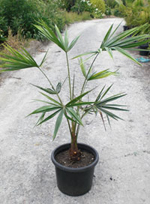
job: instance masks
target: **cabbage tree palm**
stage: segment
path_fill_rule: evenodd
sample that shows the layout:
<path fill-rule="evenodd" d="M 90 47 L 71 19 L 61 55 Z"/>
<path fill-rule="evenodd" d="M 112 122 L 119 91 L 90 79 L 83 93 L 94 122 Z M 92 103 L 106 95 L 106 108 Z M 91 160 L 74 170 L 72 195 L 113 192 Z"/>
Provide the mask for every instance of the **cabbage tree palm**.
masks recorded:
<path fill-rule="evenodd" d="M 142 26 L 124 32 L 119 34 L 115 34 L 119 26 L 113 30 L 113 25 L 111 25 L 104 38 L 102 42 L 95 51 L 88 52 L 84 53 L 77 56 L 74 58 L 80 58 L 79 63 L 84 79 L 79 96 L 75 96 L 75 82 L 74 78 L 72 79 L 70 72 L 70 66 L 68 57 L 68 53 L 74 46 L 78 40 L 79 36 L 77 36 L 70 44 L 68 39 L 67 30 L 65 31 L 64 36 L 61 34 L 57 26 L 55 26 L 55 33 L 45 22 L 41 21 L 35 26 L 43 36 L 50 41 L 54 43 L 64 51 L 66 59 L 67 69 L 68 75 L 69 97 L 69 101 L 65 104 L 61 98 L 60 93 L 63 89 L 62 84 L 58 81 L 56 88 L 53 84 L 48 76 L 44 71 L 42 67 L 43 64 L 46 59 L 46 53 L 42 61 L 38 64 L 30 54 L 23 48 L 19 52 L 6 44 L 4 45 L 6 49 L 11 53 L 9 54 L 0 53 L 2 57 L 0 59 L 3 63 L 1 67 L 1 72 L 19 70 L 23 69 L 34 68 L 40 71 L 45 77 L 49 84 L 49 86 L 45 88 L 38 85 L 33 85 L 42 92 L 40 92 L 45 98 L 45 100 L 37 100 L 45 104 L 28 115 L 38 114 L 39 116 L 38 120 L 36 125 L 40 125 L 45 122 L 52 119 L 52 118 L 57 117 L 56 121 L 53 135 L 53 139 L 55 139 L 61 124 L 63 118 L 65 118 L 67 122 L 71 138 L 71 146 L 69 152 L 71 160 L 80 160 L 81 156 L 77 141 L 80 128 L 83 124 L 82 119 L 88 114 L 98 114 L 105 126 L 104 115 L 110 125 L 110 119 L 118 120 L 121 119 L 119 116 L 114 113 L 114 111 L 127 111 L 125 106 L 117 104 L 115 101 L 120 98 L 125 96 L 125 93 L 120 93 L 107 97 L 108 93 L 112 87 L 112 85 L 108 87 L 103 86 L 95 99 L 90 101 L 84 100 L 84 96 L 88 95 L 92 90 L 85 91 L 87 84 L 92 80 L 99 80 L 108 77 L 117 73 L 117 71 L 113 72 L 108 69 L 102 71 L 96 72 L 93 71 L 93 66 L 96 60 L 102 52 L 108 52 L 111 58 L 113 58 L 113 52 L 117 51 L 135 62 L 136 64 L 141 64 L 129 54 L 127 50 L 136 50 L 138 46 L 149 42 L 149 35 L 143 35 L 135 36 L 142 28 Z M 90 67 L 86 68 L 82 57 L 82 56 L 89 55 L 89 57 L 94 57 Z M 133 35 L 129 38 L 127 37 Z"/>

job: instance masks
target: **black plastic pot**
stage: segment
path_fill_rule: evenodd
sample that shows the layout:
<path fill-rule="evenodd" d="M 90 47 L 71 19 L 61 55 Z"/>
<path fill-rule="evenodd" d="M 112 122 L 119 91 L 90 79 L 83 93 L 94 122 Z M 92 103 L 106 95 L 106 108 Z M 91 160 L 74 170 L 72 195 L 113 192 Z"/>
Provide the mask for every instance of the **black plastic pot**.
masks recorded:
<path fill-rule="evenodd" d="M 140 55 L 143 56 L 148 56 L 149 55 L 149 51 L 146 50 L 148 47 L 149 46 L 148 43 L 146 44 L 144 44 L 138 47 L 141 49 L 145 49 L 145 51 L 143 50 L 144 51 L 140 51 Z"/>
<path fill-rule="evenodd" d="M 123 29 L 125 31 L 130 29 L 130 27 L 126 25 L 125 25 L 124 24 Z"/>
<path fill-rule="evenodd" d="M 59 190 L 65 194 L 72 196 L 77 196 L 82 195 L 88 192 L 91 188 L 93 179 L 94 169 L 94 168 L 97 163 L 99 159 L 99 156 L 96 150 L 88 145 L 79 143 L 78 146 L 81 151 L 84 150 L 85 150 L 93 154 L 95 158 L 95 159 L 92 164 L 89 165 L 85 167 L 76 168 L 66 167 L 62 165 L 55 160 L 55 156 L 60 152 L 61 152 L 70 148 L 70 144 L 68 143 L 69 144 L 65 144 L 58 147 L 52 152 L 51 159 L 55 166 L 57 182 L 57 187 L 58 185 Z"/>

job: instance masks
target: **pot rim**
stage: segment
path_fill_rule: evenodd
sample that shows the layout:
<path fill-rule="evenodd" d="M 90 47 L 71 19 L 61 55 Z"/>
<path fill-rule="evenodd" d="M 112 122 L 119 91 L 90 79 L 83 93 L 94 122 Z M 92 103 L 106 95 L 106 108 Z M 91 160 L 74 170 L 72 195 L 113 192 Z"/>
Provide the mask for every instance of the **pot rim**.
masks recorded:
<path fill-rule="evenodd" d="M 99 159 L 99 155 L 97 151 L 98 150 L 94 150 L 96 149 L 86 144 L 82 143 L 78 143 L 79 148 L 81 148 L 89 151 L 94 155 L 95 159 L 92 163 L 87 166 L 83 167 L 76 168 L 68 167 L 64 166 L 58 162 L 57 162 L 55 158 L 56 154 L 62 150 L 63 150 L 67 149 L 70 145 L 70 143 L 66 143 L 64 144 L 59 146 L 53 150 L 51 155 L 51 159 L 55 166 L 56 167 L 65 171 L 74 172 L 81 172 L 86 171 L 91 168 L 96 167 L 94 166 L 98 163 Z"/>

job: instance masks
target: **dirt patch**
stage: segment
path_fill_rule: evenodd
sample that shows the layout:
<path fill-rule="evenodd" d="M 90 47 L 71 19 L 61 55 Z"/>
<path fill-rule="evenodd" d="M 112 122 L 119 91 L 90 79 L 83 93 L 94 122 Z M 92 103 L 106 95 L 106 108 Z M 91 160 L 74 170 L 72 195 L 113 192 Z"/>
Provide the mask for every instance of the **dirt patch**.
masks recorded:
<path fill-rule="evenodd" d="M 29 44 L 29 45 L 26 49 L 30 54 L 34 56 L 35 55 L 38 53 L 43 52 L 45 52 L 45 45 L 46 47 L 49 43 L 49 41 L 45 41 L 43 42 L 35 40 L 32 40 Z"/>

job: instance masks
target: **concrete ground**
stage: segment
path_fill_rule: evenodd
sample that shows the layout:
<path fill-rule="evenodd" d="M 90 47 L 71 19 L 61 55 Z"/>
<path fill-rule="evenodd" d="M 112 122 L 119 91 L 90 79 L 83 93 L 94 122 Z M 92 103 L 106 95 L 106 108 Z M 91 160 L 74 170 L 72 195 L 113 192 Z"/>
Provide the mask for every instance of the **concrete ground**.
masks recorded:
<path fill-rule="evenodd" d="M 53 143 L 52 140 L 54 121 L 48 122 L 39 127 L 33 127 L 37 120 L 37 115 L 25 118 L 25 116 L 42 104 L 33 103 L 32 100 L 41 97 L 36 88 L 29 83 L 47 87 L 48 84 L 38 70 L 32 69 L 9 73 L 9 76 L 2 79 L 0 85 L 0 204 L 150 204 L 150 102 L 150 63 L 146 63 L 141 67 L 115 51 L 113 61 L 106 52 L 99 57 L 94 66 L 96 70 L 101 70 L 109 68 L 113 70 L 119 69 L 120 75 L 116 77 L 113 76 L 96 82 L 99 87 L 95 91 L 90 97 L 95 97 L 98 92 L 105 84 L 108 86 L 114 83 L 111 94 L 126 92 L 127 96 L 121 99 L 120 103 L 126 104 L 131 111 L 117 114 L 126 121 L 111 121 L 112 127 L 107 126 L 107 131 L 105 131 L 102 122 L 98 116 L 88 116 L 84 121 L 85 127 L 81 129 L 79 137 L 79 142 L 87 143 L 96 148 L 99 153 L 100 160 L 95 169 L 95 175 L 91 191 L 83 196 L 77 197 L 70 197 L 63 194 L 57 189 L 55 175 L 55 170 L 50 158 L 52 150 L 59 145 L 70 141 L 67 125 L 64 121 L 56 139 Z M 71 25 L 68 32 L 71 40 L 80 33 L 82 35 L 74 48 L 70 53 L 69 57 L 71 58 L 83 52 L 97 49 L 104 35 L 111 24 L 118 25 L 122 19 L 116 18 L 87 21 Z M 49 49 L 47 60 L 43 66 L 44 71 L 48 74 L 54 84 L 65 79 L 67 73 L 66 69 L 65 54 L 57 47 L 52 43 L 40 49 L 44 52 L 37 52 L 35 59 L 41 61 L 45 50 Z M 79 94 L 79 88 L 83 79 L 77 60 L 71 60 L 71 71 L 76 73 L 76 94 Z M 67 81 L 64 87 L 62 96 L 63 100 L 68 100 Z M 90 88 L 94 86 L 95 82 L 88 84 Z M 139 57 L 138 53 L 133 53 L 134 57 Z M 123 31 L 121 25 L 119 32 Z M 87 65 L 91 64 L 88 60 Z"/>

